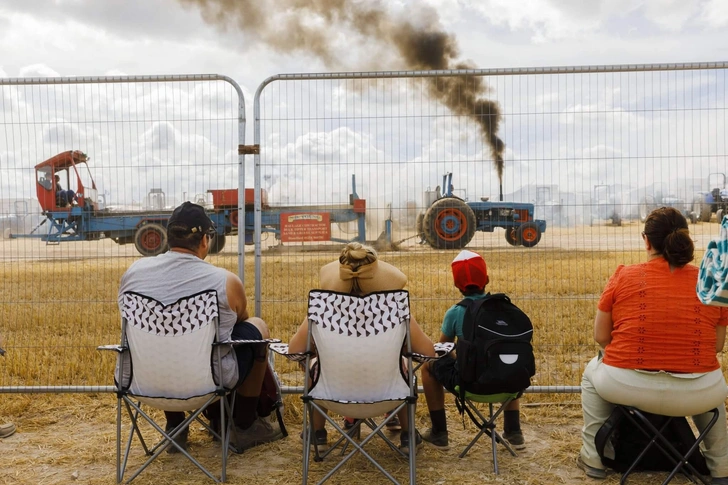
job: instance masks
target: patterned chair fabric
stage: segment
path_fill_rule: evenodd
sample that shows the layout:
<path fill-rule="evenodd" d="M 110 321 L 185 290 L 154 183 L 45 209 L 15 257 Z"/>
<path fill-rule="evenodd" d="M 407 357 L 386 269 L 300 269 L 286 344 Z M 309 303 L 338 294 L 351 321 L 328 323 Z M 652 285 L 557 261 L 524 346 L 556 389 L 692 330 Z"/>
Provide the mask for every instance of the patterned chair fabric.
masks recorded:
<path fill-rule="evenodd" d="M 167 305 L 146 296 L 134 293 L 126 293 L 123 297 L 123 318 L 127 341 L 129 345 L 132 370 L 131 376 L 126 376 L 121 386 L 141 401 L 158 408 L 170 411 L 182 411 L 194 409 L 204 402 L 217 388 L 212 376 L 211 355 L 217 331 L 218 303 L 216 291 L 206 291 L 179 300 Z"/>
<path fill-rule="evenodd" d="M 317 379 L 309 390 L 309 396 L 316 400 L 326 401 L 325 407 L 335 412 L 358 418 L 374 417 L 390 410 L 410 395 L 410 388 L 404 374 L 401 356 L 410 318 L 408 293 L 404 290 L 376 293 L 360 296 L 315 290 L 309 293 L 308 317 L 309 321 L 309 335 L 315 344 L 320 367 Z"/>

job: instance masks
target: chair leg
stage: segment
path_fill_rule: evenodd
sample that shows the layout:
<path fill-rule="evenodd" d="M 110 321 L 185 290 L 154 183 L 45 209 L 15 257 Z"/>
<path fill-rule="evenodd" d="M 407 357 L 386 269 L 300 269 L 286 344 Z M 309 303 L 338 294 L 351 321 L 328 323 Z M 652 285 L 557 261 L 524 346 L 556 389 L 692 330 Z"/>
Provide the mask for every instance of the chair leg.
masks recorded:
<path fill-rule="evenodd" d="M 493 423 L 493 404 L 489 402 L 489 415 L 490 417 L 489 424 L 492 424 L 493 426 L 490 433 L 492 445 L 492 457 L 494 469 L 494 474 L 497 475 L 499 474 L 498 466 L 497 453 L 497 442 L 496 438 L 497 434 L 494 429 L 495 427 Z"/>
<path fill-rule="evenodd" d="M 221 396 L 219 400 L 220 410 L 220 425 L 221 457 L 221 482 L 226 482 L 226 469 L 229 450 L 229 442 L 228 423 L 226 419 L 226 404 L 227 396 Z"/>
<path fill-rule="evenodd" d="M 409 465 L 410 485 L 416 485 L 416 436 L 415 413 L 415 403 L 413 402 L 407 404 L 409 435 Z"/>
<path fill-rule="evenodd" d="M 496 431 L 496 421 L 507 405 L 512 399 L 503 402 L 494 413 L 493 403 L 489 403 L 489 411 L 487 419 L 470 400 L 466 399 L 462 406 L 467 406 L 468 414 L 476 425 L 480 428 L 477 434 L 460 454 L 459 457 L 463 458 L 481 437 L 486 433 L 491 439 L 491 443 L 494 472 L 497 476 L 499 472 L 497 456 L 497 447 L 498 443 L 502 444 L 509 452 L 512 456 L 516 457 L 517 455 L 508 442 L 502 438 L 500 434 Z M 478 418 L 481 423 L 476 423 Z"/>
<path fill-rule="evenodd" d="M 641 452 L 621 477 L 620 484 L 625 484 L 629 475 L 633 472 L 641 460 L 653 444 L 657 446 L 665 457 L 671 460 L 676 465 L 662 484 L 666 485 L 679 473 L 683 473 L 692 483 L 695 477 L 705 485 L 710 485 L 688 460 L 697 449 L 717 420 L 719 414 L 717 409 L 711 410 L 713 417 L 696 439 L 694 443 L 683 456 L 662 434 L 672 420 L 670 417 L 658 430 L 641 411 L 636 408 L 625 406 L 619 408 L 634 426 L 638 428 L 650 441 Z"/>
<path fill-rule="evenodd" d="M 318 483 L 319 485 L 324 483 L 340 469 L 354 456 L 359 452 L 368 460 L 390 481 L 396 485 L 400 483 L 388 472 L 368 453 L 364 449 L 367 443 L 379 435 L 386 424 L 386 420 L 382 421 L 374 430 L 359 443 L 358 443 L 330 417 L 324 414 L 326 420 L 347 442 L 353 449 L 328 472 Z M 393 414 L 404 408 L 407 403 L 402 403 L 392 412 Z M 321 408 L 312 402 L 308 404 L 318 412 Z"/>
<path fill-rule="evenodd" d="M 302 481 L 303 485 L 307 485 L 308 479 L 311 438 L 311 432 L 312 424 L 307 423 L 310 417 L 311 409 L 310 403 L 305 402 L 304 404 L 302 429 L 303 437 L 303 460 L 302 469 L 303 479 Z"/>
<path fill-rule="evenodd" d="M 212 474 L 184 449 L 172 441 L 181 433 L 181 432 L 198 418 L 204 409 L 213 402 L 216 396 L 212 396 L 203 406 L 192 413 L 180 424 L 173 431 L 168 432 L 163 429 L 146 413 L 141 408 L 141 404 L 135 403 L 127 398 L 123 398 L 132 421 L 132 428 L 126 450 L 126 454 L 120 475 L 124 474 L 133 436 L 136 432 L 138 435 L 146 453 L 149 457 L 124 483 L 129 483 L 135 479 L 153 461 L 170 446 L 175 446 L 179 451 L 183 455 L 202 471 L 205 475 L 217 483 L 221 481 Z M 138 426 L 138 420 L 140 416 L 164 438 L 151 449 L 147 449 Z"/>
<path fill-rule="evenodd" d="M 121 416 L 122 398 L 118 396 L 117 403 L 117 417 L 116 440 L 116 475 L 117 483 L 121 483 L 123 479 L 123 475 L 121 465 L 121 434 L 122 430 L 121 423 Z"/>

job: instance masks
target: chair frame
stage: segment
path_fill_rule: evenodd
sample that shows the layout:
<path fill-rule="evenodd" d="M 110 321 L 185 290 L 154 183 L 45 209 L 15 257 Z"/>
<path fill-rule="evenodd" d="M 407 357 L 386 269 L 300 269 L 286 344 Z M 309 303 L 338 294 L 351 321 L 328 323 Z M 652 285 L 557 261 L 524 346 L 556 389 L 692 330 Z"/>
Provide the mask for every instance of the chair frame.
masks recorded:
<path fill-rule="evenodd" d="M 509 394 L 509 396 L 502 399 L 491 401 L 484 400 L 482 403 L 487 402 L 489 413 L 487 417 L 480 411 L 471 398 L 467 396 L 463 397 L 461 402 L 460 396 L 456 394 L 456 406 L 461 413 L 466 412 L 471 420 L 479 430 L 479 431 L 459 455 L 459 458 L 464 458 L 469 451 L 485 433 L 491 438 L 492 457 L 494 469 L 494 473 L 498 476 L 499 472 L 497 453 L 497 444 L 499 443 L 503 445 L 513 457 L 518 457 L 517 453 L 513 449 L 508 441 L 504 439 L 496 429 L 496 420 L 504 411 L 508 404 L 518 397 Z M 500 403 L 500 406 L 494 411 L 494 404 Z"/>
<path fill-rule="evenodd" d="M 382 437 L 388 445 L 403 456 L 408 456 L 397 447 L 381 432 L 387 422 L 402 409 L 407 407 L 409 426 L 409 479 L 411 485 L 416 484 L 416 448 L 415 444 L 416 430 L 414 423 L 415 413 L 415 406 L 417 399 L 409 319 L 399 324 L 405 325 L 405 333 L 403 345 L 407 350 L 402 354 L 406 361 L 407 377 L 407 384 L 409 388 L 409 395 L 398 405 L 391 410 L 389 416 L 373 428 L 373 432 L 358 443 L 353 437 L 355 433 L 349 433 L 342 429 L 310 395 L 313 379 L 306 377 L 302 399 L 304 403 L 303 424 L 303 485 L 308 483 L 311 441 L 313 433 L 313 421 L 314 411 L 322 414 L 327 422 L 333 426 L 335 430 L 341 434 L 341 439 L 323 455 L 319 454 L 318 446 L 314 443 L 314 461 L 322 461 L 337 445 L 345 440 L 347 445 L 351 445 L 353 449 L 317 483 L 320 485 L 325 482 L 349 460 L 359 452 L 368 460 L 389 480 L 394 484 L 399 485 L 398 481 L 388 472 L 368 453 L 364 450 L 364 446 L 376 436 Z M 311 369 L 311 360 L 314 355 L 313 328 L 314 322 L 308 318 L 308 327 L 305 357 L 305 369 Z M 373 424 L 373 420 L 357 420 L 366 422 Z M 336 293 L 320 290 L 315 290 L 324 293 Z M 409 294 L 404 289 L 396 291 Z M 355 430 L 359 427 L 355 426 L 351 429 Z M 381 293 L 395 293 L 393 292 L 377 292 Z M 342 452 L 346 451 L 345 447 Z"/>
<path fill-rule="evenodd" d="M 140 474 L 162 453 L 172 445 L 208 477 L 218 484 L 227 480 L 227 470 L 228 452 L 221 453 L 221 467 L 220 478 L 216 477 L 186 450 L 173 440 L 194 422 L 198 422 L 221 443 L 221 449 L 238 454 L 243 452 L 230 442 L 230 434 L 237 436 L 232 418 L 236 393 L 236 390 L 227 390 L 223 385 L 224 379 L 221 375 L 214 391 L 202 405 L 189 409 L 185 420 L 169 432 L 159 426 L 151 416 L 142 409 L 143 405 L 155 409 L 161 409 L 148 404 L 144 404 L 131 393 L 129 389 L 123 389 L 120 382 L 115 381 L 117 401 L 116 454 L 116 482 L 123 483 L 134 437 L 136 435 L 148 459 L 124 482 L 128 484 Z M 234 340 L 219 341 L 219 320 L 216 316 L 214 320 L 215 330 L 215 338 L 212 343 L 211 352 L 215 352 L 217 361 L 221 361 L 221 346 L 226 345 L 272 344 L 281 341 L 277 339 L 247 340 Z M 131 359 L 129 343 L 127 337 L 127 320 L 122 316 L 121 345 L 103 345 L 96 348 L 100 351 L 115 351 L 118 355 L 118 367 L 123 370 L 125 358 Z M 214 404 L 217 399 L 220 403 L 220 433 L 199 417 L 203 411 Z M 139 422 L 145 422 L 152 426 L 161 436 L 161 440 L 151 447 L 147 443 L 139 427 Z M 126 409 L 130 422 L 130 428 L 123 455 L 121 450 L 122 432 L 122 407 Z"/>
<path fill-rule="evenodd" d="M 714 414 L 706 427 L 700 432 L 694 443 L 685 454 L 680 453 L 662 434 L 675 416 L 670 416 L 658 430 L 641 411 L 633 406 L 619 405 L 615 407 L 620 410 L 630 423 L 642 432 L 650 441 L 636 458 L 630 466 L 622 475 L 620 484 L 625 484 L 629 475 L 633 472 L 652 445 L 657 445 L 663 455 L 675 465 L 673 469 L 661 485 L 666 485 L 679 473 L 683 473 L 691 482 L 695 483 L 695 478 L 705 485 L 710 485 L 688 460 L 693 455 L 717 421 L 720 413 L 717 408 L 706 411 Z"/>

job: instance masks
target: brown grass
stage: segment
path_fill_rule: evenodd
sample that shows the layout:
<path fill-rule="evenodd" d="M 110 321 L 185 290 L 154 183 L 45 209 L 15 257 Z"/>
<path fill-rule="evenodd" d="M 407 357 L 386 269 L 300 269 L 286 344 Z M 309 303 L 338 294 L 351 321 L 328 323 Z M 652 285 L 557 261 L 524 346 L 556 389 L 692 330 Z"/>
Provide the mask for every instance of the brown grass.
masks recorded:
<path fill-rule="evenodd" d="M 0 306 L 7 358 L 0 359 L 0 387 L 15 385 L 111 385 L 114 356 L 95 351 L 97 345 L 118 342 L 119 324 L 116 296 L 119 279 L 134 257 L 100 258 L 92 259 L 33 258 L 29 260 L 8 259 L 0 269 Z M 595 352 L 591 331 L 597 298 L 617 264 L 641 261 L 641 251 L 609 252 L 486 248 L 483 252 L 488 263 L 492 291 L 505 292 L 532 317 L 535 328 L 534 345 L 539 363 L 534 385 L 578 385 L 583 367 Z M 3 395 L 0 399 L 0 417 L 16 421 L 20 432 L 0 442 L 0 484 L 39 483 L 113 483 L 115 399 L 113 395 L 24 395 Z M 586 479 L 572 465 L 579 448 L 580 407 L 578 394 L 529 394 L 524 398 L 523 421 L 529 449 L 517 459 L 500 452 L 501 483 L 583 483 Z M 319 266 L 334 259 L 335 253 L 267 253 L 262 260 L 262 315 L 275 335 L 286 342 L 304 316 L 308 289 L 316 287 Z M 408 276 L 413 312 L 431 338 L 438 338 L 441 316 L 459 297 L 451 282 L 449 264 L 455 252 L 426 250 L 384 253 L 381 258 L 400 267 Z M 296 395 L 286 397 L 286 417 L 292 432 L 288 439 L 249 451 L 230 460 L 230 483 L 284 483 L 300 481 L 300 401 Z M 456 445 L 449 454 L 426 448 L 419 454 L 419 484 L 466 483 L 495 480 L 489 460 L 490 446 L 485 441 L 460 462 L 454 449 L 464 446 L 472 428 L 463 425 L 450 402 L 449 419 Z M 208 483 L 179 456 L 164 456 L 153 472 L 142 476 L 134 483 Z M 375 470 L 356 458 L 333 483 L 384 483 Z M 406 476 L 406 465 L 377 443 L 376 454 L 403 480 Z M 202 432 L 193 434 L 193 447 L 214 464 L 215 450 Z M 296 367 L 280 361 L 277 368 L 287 385 L 299 385 L 302 378 Z M 238 257 L 230 252 L 209 258 L 215 264 L 236 271 Z M 246 285 L 252 302 L 254 271 L 251 257 L 246 265 Z M 418 426 L 424 428 L 428 423 L 424 402 L 418 411 Z M 641 474 L 632 483 L 653 483 L 657 477 Z M 313 464 L 313 477 L 321 477 L 322 464 Z M 605 483 L 616 483 L 619 477 L 611 476 Z M 134 460 L 142 459 L 137 449 Z"/>

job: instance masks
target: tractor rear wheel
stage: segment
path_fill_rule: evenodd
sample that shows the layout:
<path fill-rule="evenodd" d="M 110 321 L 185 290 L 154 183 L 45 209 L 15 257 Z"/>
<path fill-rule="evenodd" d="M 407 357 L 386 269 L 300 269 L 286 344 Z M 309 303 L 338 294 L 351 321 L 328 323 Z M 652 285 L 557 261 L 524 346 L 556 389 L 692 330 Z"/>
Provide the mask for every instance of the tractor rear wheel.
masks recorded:
<path fill-rule="evenodd" d="M 519 228 L 513 227 L 505 227 L 505 238 L 506 242 L 512 246 L 519 246 L 520 244 L 517 233 Z"/>
<path fill-rule="evenodd" d="M 700 211 L 699 220 L 702 222 L 709 222 L 712 214 L 711 208 L 712 210 L 711 204 L 703 203 L 700 207 Z"/>
<path fill-rule="evenodd" d="M 541 232 L 537 224 L 533 222 L 526 222 L 519 227 L 517 231 L 517 236 L 518 240 L 523 246 L 528 248 L 536 246 L 540 240 L 541 236 Z"/>
<path fill-rule="evenodd" d="M 168 250 L 168 243 L 166 231 L 162 225 L 155 223 L 148 223 L 138 228 L 134 237 L 134 243 L 138 252 L 144 256 L 156 256 Z"/>
<path fill-rule="evenodd" d="M 725 212 L 724 213 L 724 209 L 721 208 L 716 211 L 716 219 L 719 224 L 722 224 L 722 220 Z"/>
<path fill-rule="evenodd" d="M 472 209 L 463 200 L 453 197 L 446 197 L 435 201 L 425 214 L 423 221 L 423 229 L 427 242 L 435 249 L 461 249 L 469 243 L 475 233 L 476 225 L 476 218 Z"/>
<path fill-rule="evenodd" d="M 209 254 L 216 254 L 222 251 L 225 246 L 226 240 L 226 235 L 222 234 L 216 234 L 210 241 L 210 245 Z"/>

